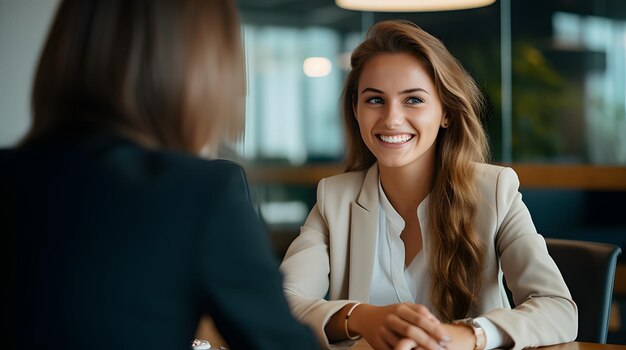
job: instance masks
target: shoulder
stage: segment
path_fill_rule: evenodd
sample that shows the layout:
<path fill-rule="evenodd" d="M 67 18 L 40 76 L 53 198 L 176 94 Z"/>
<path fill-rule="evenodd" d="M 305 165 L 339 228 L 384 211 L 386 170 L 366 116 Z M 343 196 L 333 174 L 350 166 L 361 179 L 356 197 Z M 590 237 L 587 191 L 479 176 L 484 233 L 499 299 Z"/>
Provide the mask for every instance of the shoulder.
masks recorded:
<path fill-rule="evenodd" d="M 220 159 L 210 160 L 200 158 L 192 155 L 182 154 L 171 152 L 158 152 L 155 156 L 159 158 L 163 165 L 167 170 L 167 176 L 172 182 L 176 182 L 182 188 L 189 188 L 193 191 L 201 192 L 204 190 L 211 190 L 211 197 L 222 194 L 226 196 L 234 196 L 238 194 L 242 195 L 244 200 L 249 200 L 248 187 L 245 172 L 242 166 L 232 161 Z"/>
<path fill-rule="evenodd" d="M 349 203 L 357 201 L 361 196 L 363 192 L 368 193 L 377 192 L 377 180 L 378 176 L 376 163 L 367 170 L 352 171 L 322 179 L 319 183 L 317 189 L 317 204 L 320 211 L 325 212 L 332 213 L 332 215 L 342 215 L 343 211 L 350 208 Z"/>
<path fill-rule="evenodd" d="M 475 167 L 476 171 L 476 175 L 475 179 L 479 195 L 484 204 L 480 207 L 479 211 L 487 210 L 489 207 L 491 213 L 495 215 L 500 222 L 506 214 L 521 196 L 519 192 L 520 183 L 517 175 L 512 168 L 486 164 L 480 164 L 476 163 Z"/>
<path fill-rule="evenodd" d="M 0 164 L 4 164 L 4 163 L 8 162 L 11 156 L 14 152 L 14 150 L 9 148 L 0 148 Z"/>
<path fill-rule="evenodd" d="M 201 158 L 191 155 L 169 152 L 161 152 L 160 157 L 165 164 L 179 172 L 181 176 L 186 176 L 203 180 L 227 179 L 234 178 L 245 179 L 245 171 L 240 165 L 230 160 L 218 159 L 211 160 Z"/>
<path fill-rule="evenodd" d="M 318 196 L 323 195 L 326 197 L 346 197 L 354 200 L 360 192 L 366 177 L 368 170 L 363 170 L 359 171 L 352 171 L 324 178 L 318 183 Z"/>
<path fill-rule="evenodd" d="M 244 171 L 241 166 L 231 161 L 223 160 L 209 160 L 201 158 L 193 154 L 164 149 L 153 149 L 144 147 L 130 140 L 114 135 L 105 134 L 100 137 L 85 141 L 82 148 L 84 162 L 83 167 L 92 170 L 88 173 L 106 183 L 113 188 L 126 188 L 132 192 L 149 194 L 153 196 L 177 196 L 182 202 L 189 201 L 200 203 L 210 200 L 219 201 L 231 197 L 248 199 L 248 192 Z"/>
<path fill-rule="evenodd" d="M 519 180 L 517 175 L 512 168 L 482 163 L 474 163 L 476 184 L 481 192 L 488 191 L 494 191 L 498 188 L 504 189 L 505 188 L 513 188 L 516 192 L 519 187 Z"/>
<path fill-rule="evenodd" d="M 10 164 L 12 156 L 14 153 L 14 149 L 4 148 L 0 150 L 0 169 L 9 169 L 11 168 Z M 3 174 L 6 174 L 6 171 L 2 171 L 4 172 L 0 172 L 0 176 L 1 178 Z"/>
<path fill-rule="evenodd" d="M 360 187 L 364 181 L 367 171 L 368 170 L 361 170 L 359 171 L 353 171 L 347 172 L 329 177 L 322 179 L 323 182 L 325 182 L 326 186 L 339 187 L 347 186 L 350 187 Z"/>
<path fill-rule="evenodd" d="M 0 148 L 0 160 L 6 158 L 13 150 L 9 148 Z"/>
<path fill-rule="evenodd" d="M 483 163 L 473 163 L 475 170 L 479 176 L 484 176 L 488 177 L 492 179 L 496 178 L 504 174 L 504 176 L 508 176 L 515 175 L 513 168 Z"/>

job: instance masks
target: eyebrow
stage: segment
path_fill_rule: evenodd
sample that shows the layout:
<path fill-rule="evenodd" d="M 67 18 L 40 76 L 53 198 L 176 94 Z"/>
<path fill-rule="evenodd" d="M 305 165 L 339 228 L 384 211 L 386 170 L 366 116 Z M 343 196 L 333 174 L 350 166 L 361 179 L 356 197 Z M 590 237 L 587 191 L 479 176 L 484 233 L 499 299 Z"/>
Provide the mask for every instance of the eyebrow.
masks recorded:
<path fill-rule="evenodd" d="M 430 93 L 424 89 L 422 88 L 413 88 L 411 89 L 407 89 L 399 92 L 399 94 L 406 94 L 420 91 L 426 93 L 430 95 Z M 369 91 L 370 92 L 378 93 L 380 94 L 384 94 L 384 92 L 378 89 L 377 89 L 369 87 L 362 90 L 361 93 L 362 94 Z"/>

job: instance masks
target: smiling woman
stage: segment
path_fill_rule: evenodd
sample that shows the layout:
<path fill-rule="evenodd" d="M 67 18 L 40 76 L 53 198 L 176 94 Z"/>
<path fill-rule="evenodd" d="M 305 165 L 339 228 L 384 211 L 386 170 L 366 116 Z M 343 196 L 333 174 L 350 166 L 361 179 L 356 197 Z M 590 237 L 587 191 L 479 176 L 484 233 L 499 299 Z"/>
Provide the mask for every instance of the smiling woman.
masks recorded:
<path fill-rule="evenodd" d="M 281 266 L 285 279 L 284 287 L 294 314 L 316 331 L 319 341 L 325 344 L 364 338 L 376 349 L 391 349 L 404 343 L 424 349 L 477 350 L 505 347 L 519 348 L 571 341 L 576 337 L 577 310 L 563 279 L 547 251 L 543 237 L 538 234 L 518 191 L 519 181 L 513 169 L 488 165 L 486 136 L 480 120 L 483 104 L 482 95 L 472 78 L 439 40 L 408 21 L 386 21 L 374 25 L 363 42 L 351 54 L 351 70 L 345 82 L 342 102 L 348 150 L 346 173 L 320 180 L 317 191 L 317 201 L 301 231 L 288 250 Z M 511 310 L 502 281 L 503 274 L 516 299 L 516 310 Z"/>
<path fill-rule="evenodd" d="M 414 167 L 416 171 L 426 163 L 432 165 L 435 155 L 434 142 L 441 127 L 448 124 L 435 87 L 422 63 L 413 56 L 405 53 L 381 54 L 371 59 L 365 66 L 358 84 L 354 113 L 359 126 L 361 137 L 369 149 L 378 160 L 379 167 Z"/>

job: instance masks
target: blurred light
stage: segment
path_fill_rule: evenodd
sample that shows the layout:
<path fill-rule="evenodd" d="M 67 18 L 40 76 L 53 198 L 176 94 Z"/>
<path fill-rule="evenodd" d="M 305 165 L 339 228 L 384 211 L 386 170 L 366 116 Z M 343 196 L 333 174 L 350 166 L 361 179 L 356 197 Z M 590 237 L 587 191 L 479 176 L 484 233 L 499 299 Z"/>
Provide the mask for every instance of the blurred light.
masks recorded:
<path fill-rule="evenodd" d="M 495 2 L 495 0 L 336 0 L 337 6 L 351 10 L 371 11 L 378 12 L 400 12 L 423 11 L 435 11 L 456 10 L 473 8 L 486 6 Z"/>
<path fill-rule="evenodd" d="M 286 201 L 284 202 L 266 202 L 260 203 L 260 211 L 265 221 L 271 224 L 302 224 L 305 220 L 309 210 L 304 202 L 296 201 Z"/>
<path fill-rule="evenodd" d="M 331 72 L 332 68 L 332 64 L 330 60 L 324 57 L 309 57 L 304 60 L 303 67 L 304 72 L 307 76 L 312 77 L 322 77 L 326 76 Z"/>

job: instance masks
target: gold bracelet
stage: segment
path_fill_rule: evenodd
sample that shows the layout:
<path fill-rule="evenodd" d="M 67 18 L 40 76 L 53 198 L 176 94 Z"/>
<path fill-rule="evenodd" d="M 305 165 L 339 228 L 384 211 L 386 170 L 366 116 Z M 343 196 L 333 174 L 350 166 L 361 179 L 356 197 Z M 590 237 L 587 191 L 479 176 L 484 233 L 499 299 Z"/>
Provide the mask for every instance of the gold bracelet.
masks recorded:
<path fill-rule="evenodd" d="M 359 335 L 355 336 L 351 336 L 348 329 L 348 320 L 355 308 L 361 304 L 362 303 L 358 302 L 352 305 L 352 306 L 347 313 L 345 319 L 344 325 L 346 336 L 351 340 L 356 340 L 361 338 L 361 336 Z"/>

